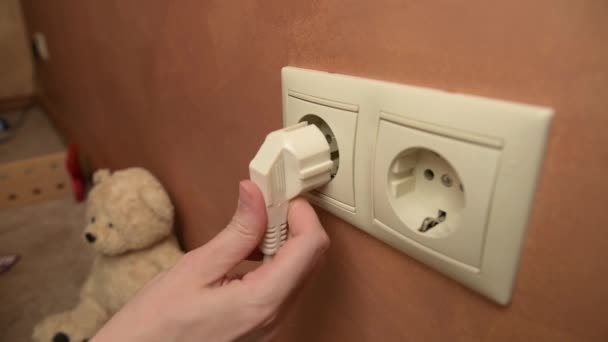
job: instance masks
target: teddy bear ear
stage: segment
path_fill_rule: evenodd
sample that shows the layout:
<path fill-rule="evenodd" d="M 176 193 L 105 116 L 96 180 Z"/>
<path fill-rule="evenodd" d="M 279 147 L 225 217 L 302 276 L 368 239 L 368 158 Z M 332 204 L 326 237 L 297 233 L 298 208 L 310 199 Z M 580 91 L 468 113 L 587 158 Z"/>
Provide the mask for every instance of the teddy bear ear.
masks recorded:
<path fill-rule="evenodd" d="M 173 217 L 173 207 L 171 202 L 167 194 L 161 186 L 147 186 L 139 191 L 139 194 L 144 203 L 157 215 L 163 220 L 170 221 Z"/>
<path fill-rule="evenodd" d="M 100 183 L 110 178 L 111 174 L 109 170 L 107 169 L 100 169 L 96 171 L 93 176 L 93 182 L 95 185 Z"/>

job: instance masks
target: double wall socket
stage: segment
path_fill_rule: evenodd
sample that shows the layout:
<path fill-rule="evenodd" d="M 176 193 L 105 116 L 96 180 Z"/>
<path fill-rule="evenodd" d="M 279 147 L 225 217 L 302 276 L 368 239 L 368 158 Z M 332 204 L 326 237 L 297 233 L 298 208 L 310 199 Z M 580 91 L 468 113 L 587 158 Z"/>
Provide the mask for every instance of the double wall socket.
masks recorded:
<path fill-rule="evenodd" d="M 551 109 L 423 88 L 289 67 L 282 69 L 283 118 L 285 126 L 311 120 L 331 131 L 339 158 L 339 164 L 333 181 L 309 195 L 310 199 L 320 206 L 388 244 L 472 288 L 499 303 L 506 304 L 510 299 L 528 219 L 552 114 Z"/>

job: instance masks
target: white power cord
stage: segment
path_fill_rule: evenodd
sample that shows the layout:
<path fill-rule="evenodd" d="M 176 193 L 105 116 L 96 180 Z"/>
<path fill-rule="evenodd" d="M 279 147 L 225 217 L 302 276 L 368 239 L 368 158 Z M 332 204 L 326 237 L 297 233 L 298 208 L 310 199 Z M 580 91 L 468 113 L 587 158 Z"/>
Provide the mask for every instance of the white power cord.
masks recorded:
<path fill-rule="evenodd" d="M 272 132 L 267 137 L 249 166 L 250 172 L 250 179 L 259 187 L 265 200 L 268 220 L 267 229 L 263 240 L 260 246 L 265 262 L 270 261 L 287 239 L 287 216 L 289 201 L 304 192 L 321 186 L 331 181 L 331 172 L 333 164 L 330 151 L 330 145 L 321 131 L 317 126 L 302 123 Z"/>

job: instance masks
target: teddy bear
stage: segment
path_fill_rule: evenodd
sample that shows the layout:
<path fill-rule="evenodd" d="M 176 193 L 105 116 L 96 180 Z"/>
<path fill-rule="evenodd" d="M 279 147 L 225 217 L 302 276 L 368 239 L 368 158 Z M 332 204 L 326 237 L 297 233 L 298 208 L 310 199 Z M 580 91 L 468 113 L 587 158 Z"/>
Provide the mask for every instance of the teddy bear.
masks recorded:
<path fill-rule="evenodd" d="M 87 200 L 86 217 L 87 223 L 83 233 L 84 240 L 96 251 L 92 267 L 79 294 L 79 302 L 72 310 L 52 315 L 37 324 L 33 332 L 33 340 L 40 342 L 79 342 L 88 340 L 144 285 L 160 273 L 174 265 L 183 254 L 172 231 L 173 223 L 173 207 L 168 195 L 159 182 L 150 172 L 141 168 L 129 168 L 111 173 L 107 170 L 98 170 L 93 177 L 94 185 Z"/>

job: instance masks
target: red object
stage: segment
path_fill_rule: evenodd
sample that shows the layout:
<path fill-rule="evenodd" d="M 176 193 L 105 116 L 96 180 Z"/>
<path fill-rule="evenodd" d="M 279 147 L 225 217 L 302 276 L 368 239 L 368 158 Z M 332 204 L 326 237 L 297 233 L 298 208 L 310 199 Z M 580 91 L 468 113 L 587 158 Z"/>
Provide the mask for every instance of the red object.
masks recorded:
<path fill-rule="evenodd" d="M 73 144 L 69 145 L 66 157 L 66 167 L 70 175 L 72 182 L 72 187 L 74 195 L 76 201 L 80 202 L 84 200 L 86 196 L 85 177 L 84 179 L 83 173 L 80 166 L 76 145 Z"/>

